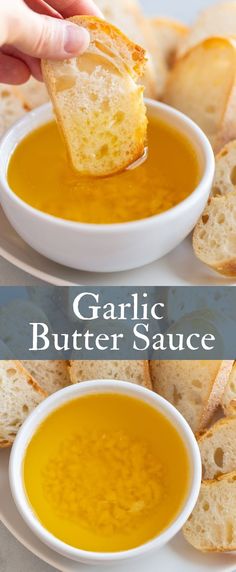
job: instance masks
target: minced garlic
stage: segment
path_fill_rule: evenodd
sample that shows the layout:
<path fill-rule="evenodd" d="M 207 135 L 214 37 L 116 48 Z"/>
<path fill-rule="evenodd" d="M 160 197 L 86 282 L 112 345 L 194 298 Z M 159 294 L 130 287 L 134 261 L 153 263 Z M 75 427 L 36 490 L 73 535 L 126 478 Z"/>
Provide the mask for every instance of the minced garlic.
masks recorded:
<path fill-rule="evenodd" d="M 129 529 L 138 526 L 140 520 L 151 511 L 157 508 L 163 489 L 161 485 L 163 470 L 157 459 L 151 454 L 145 441 L 131 439 L 123 430 L 112 433 L 103 433 L 95 432 L 88 436 L 77 434 L 73 435 L 70 439 L 63 441 L 56 455 L 49 462 L 43 472 L 43 485 L 47 499 L 59 516 L 65 519 L 76 522 L 97 532 L 104 533 L 110 535 L 116 531 Z"/>

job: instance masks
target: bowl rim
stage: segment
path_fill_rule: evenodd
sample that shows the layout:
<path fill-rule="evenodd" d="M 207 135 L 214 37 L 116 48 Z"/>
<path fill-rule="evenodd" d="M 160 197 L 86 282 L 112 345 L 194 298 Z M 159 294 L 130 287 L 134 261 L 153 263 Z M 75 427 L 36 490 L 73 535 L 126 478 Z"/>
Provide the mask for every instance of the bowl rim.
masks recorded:
<path fill-rule="evenodd" d="M 105 224 L 77 222 L 61 218 L 51 214 L 46 213 L 32 206 L 19 197 L 10 187 L 7 180 L 7 175 L 10 159 L 18 144 L 23 140 L 25 136 L 29 135 L 34 129 L 30 128 L 31 121 L 39 115 L 45 114 L 52 109 L 51 103 L 47 103 L 29 112 L 12 125 L 0 140 L 0 156 L 5 156 L 6 152 L 5 147 L 8 143 L 8 139 L 12 137 L 15 141 L 11 145 L 11 151 L 8 155 L 6 168 L 0 171 L 0 191 L 5 193 L 21 208 L 43 221 L 48 221 L 57 226 L 76 230 L 80 230 L 86 233 L 119 233 L 126 230 L 133 231 L 144 229 L 148 226 L 164 219 L 172 219 L 188 210 L 191 204 L 192 209 L 205 188 L 211 187 L 215 169 L 215 157 L 210 142 L 204 133 L 198 125 L 186 115 L 174 108 L 161 102 L 151 99 L 145 98 L 145 102 L 147 106 L 147 114 L 153 110 L 162 111 L 170 118 L 170 125 L 172 118 L 187 128 L 192 134 L 192 140 L 190 135 L 184 134 L 190 141 L 194 149 L 197 150 L 197 145 L 202 154 L 204 163 L 202 175 L 199 182 L 192 192 L 183 200 L 173 207 L 161 213 L 144 218 L 136 220 L 119 223 L 111 223 Z M 27 133 L 17 141 L 16 138 L 18 130 L 25 125 L 29 126 Z M 39 126 L 47 123 L 48 121 L 42 120 Z M 176 130 L 183 131 L 178 126 Z"/>
<path fill-rule="evenodd" d="M 86 381 L 64 388 L 48 397 L 32 411 L 23 424 L 14 442 L 10 456 L 9 469 L 9 478 L 12 495 L 19 512 L 29 527 L 42 542 L 57 552 L 75 561 L 94 562 L 116 562 L 138 557 L 161 547 L 168 542 L 179 532 L 191 513 L 197 501 L 200 489 L 202 473 L 201 457 L 195 436 L 187 422 L 177 409 L 170 403 L 162 397 L 146 388 L 129 382 L 120 380 L 103 379 Z M 41 524 L 28 500 L 24 485 L 22 469 L 25 451 L 32 437 L 39 426 L 51 413 L 65 404 L 77 398 L 94 393 L 117 393 L 130 396 L 144 401 L 164 415 L 176 429 L 184 444 L 187 451 L 190 468 L 188 491 L 182 506 L 174 519 L 168 527 L 156 537 L 145 543 L 132 549 L 116 552 L 92 552 L 73 547 L 59 539 L 51 533 Z"/>

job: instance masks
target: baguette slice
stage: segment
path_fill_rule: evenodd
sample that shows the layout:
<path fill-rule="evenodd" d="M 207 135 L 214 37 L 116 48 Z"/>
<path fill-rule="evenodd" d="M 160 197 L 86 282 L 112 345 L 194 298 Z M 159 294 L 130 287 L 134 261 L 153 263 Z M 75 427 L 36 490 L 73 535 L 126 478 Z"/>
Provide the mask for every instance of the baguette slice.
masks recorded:
<path fill-rule="evenodd" d="M 152 52 L 153 60 L 156 70 L 158 93 L 159 98 L 163 96 L 164 91 L 169 72 L 175 62 L 176 54 L 180 46 L 188 31 L 188 27 L 180 22 L 166 18 L 150 18 L 150 25 L 152 29 L 154 38 Z"/>
<path fill-rule="evenodd" d="M 223 38 L 211 38 L 204 41 L 193 48 L 177 61 L 169 76 L 164 95 L 164 102 L 180 110 L 194 120 L 203 130 L 208 137 L 216 154 L 228 142 L 236 138 L 236 45 L 234 40 Z"/>
<path fill-rule="evenodd" d="M 0 448 L 6 447 L 11 445 L 20 427 L 28 415 L 47 395 L 47 394 L 25 369 L 19 361 L 11 360 L 2 360 L 0 363 Z"/>
<path fill-rule="evenodd" d="M 213 425 L 214 426 L 201 435 L 198 440 L 202 460 L 203 472 L 203 478 L 206 480 L 213 479 L 222 474 L 229 473 L 236 470 L 236 418 L 229 418 L 225 419 L 221 419 Z"/>
<path fill-rule="evenodd" d="M 150 361 L 151 375 L 154 391 L 165 398 L 175 406 L 185 418 L 195 433 L 201 431 L 208 425 L 220 403 L 224 391 L 233 365 L 232 361 L 190 361 L 169 361 Z"/>
<path fill-rule="evenodd" d="M 217 196 L 224 195 L 228 193 L 236 190 L 236 140 L 234 140 L 224 146 L 221 150 L 216 157 L 216 165 L 215 176 L 212 191 L 212 196 Z"/>
<path fill-rule="evenodd" d="M 236 364 L 235 362 L 229 378 L 225 391 L 222 398 L 222 405 L 224 412 L 226 416 L 236 416 Z"/>
<path fill-rule="evenodd" d="M 107 361 L 100 360 L 94 361 L 80 361 L 77 360 L 69 362 L 69 370 L 71 382 L 74 383 L 95 379 L 116 379 L 138 384 L 152 390 L 152 385 L 150 376 L 149 365 L 147 361 L 136 360 L 132 361 L 124 360 L 115 361 L 111 360 Z"/>
<path fill-rule="evenodd" d="M 26 112 L 26 110 L 23 103 L 17 96 L 14 92 L 13 87 L 5 84 L 0 84 L 0 137 L 2 137 L 7 130 L 12 124 L 23 116 Z"/>
<path fill-rule="evenodd" d="M 199 499 L 193 512 L 189 519 L 183 528 L 183 532 L 186 539 L 193 547 L 203 552 L 228 552 L 236 550 L 236 471 L 222 476 L 215 480 L 209 480 L 202 483 Z"/>
<path fill-rule="evenodd" d="M 77 16 L 70 19 L 74 23 L 87 29 L 90 34 L 90 46 L 83 56 L 62 62 L 54 61 L 44 61 L 42 65 L 43 73 L 54 107 L 58 122 L 64 137 L 73 166 L 79 172 L 84 175 L 97 176 L 106 176 L 121 171 L 141 157 L 144 152 L 147 130 L 146 110 L 143 98 L 143 88 L 135 83 L 143 73 L 145 62 L 145 51 L 140 47 L 132 42 L 116 28 L 102 20 L 88 16 Z"/>
<path fill-rule="evenodd" d="M 142 81 L 145 88 L 145 96 L 156 99 L 159 91 L 158 89 L 159 79 L 156 75 L 155 70 L 155 63 L 152 57 L 154 49 L 155 41 L 154 35 L 148 21 L 143 13 L 139 0 L 117 0 L 112 2 L 111 0 L 97 0 L 96 3 L 99 7 L 108 21 L 117 27 L 134 42 L 144 47 L 147 51 L 147 57 L 148 57 Z M 158 59 L 158 54 L 155 55 L 155 60 Z"/>
<path fill-rule="evenodd" d="M 70 385 L 70 378 L 69 376 L 67 362 L 62 360 L 25 360 L 21 362 L 33 378 L 34 377 L 40 385 L 42 389 L 46 391 L 49 395 L 69 385 Z"/>
<path fill-rule="evenodd" d="M 204 263 L 221 274 L 231 277 L 236 277 L 236 190 L 224 196 L 215 196 L 210 199 L 202 215 L 195 228 L 193 235 L 193 246 L 196 256 Z"/>
<path fill-rule="evenodd" d="M 206 10 L 202 11 L 191 29 L 189 33 L 179 47 L 178 55 L 181 56 L 188 51 L 194 46 L 208 38 L 216 36 L 228 37 L 235 36 L 236 32 L 236 5 L 235 1 L 216 3 L 212 6 L 209 6 Z"/>

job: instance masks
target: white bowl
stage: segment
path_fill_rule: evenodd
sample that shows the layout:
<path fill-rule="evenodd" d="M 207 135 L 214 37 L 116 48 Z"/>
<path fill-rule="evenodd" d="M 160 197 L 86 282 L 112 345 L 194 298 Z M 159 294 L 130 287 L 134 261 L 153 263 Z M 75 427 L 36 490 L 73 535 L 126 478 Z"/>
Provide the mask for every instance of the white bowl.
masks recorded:
<path fill-rule="evenodd" d="M 84 382 L 68 387 L 52 395 L 39 405 L 27 419 L 20 430 L 13 446 L 10 459 L 9 474 L 12 494 L 19 511 L 31 530 L 49 547 L 59 553 L 73 560 L 80 561 L 87 564 L 103 564 L 114 563 L 143 556 L 152 551 L 159 549 L 177 534 L 188 518 L 194 507 L 198 497 L 201 483 L 201 459 L 198 446 L 190 427 L 180 413 L 168 402 L 153 392 L 142 387 L 126 382 L 102 380 Z M 47 531 L 36 517 L 28 501 L 23 483 L 23 461 L 27 446 L 38 427 L 49 414 L 63 404 L 75 398 L 94 393 L 116 393 L 135 397 L 147 403 L 165 416 L 176 429 L 185 445 L 189 459 L 190 471 L 189 485 L 186 499 L 182 508 L 174 521 L 167 529 L 152 540 L 136 548 L 130 550 L 112 553 L 99 553 L 81 550 L 66 544 Z"/>
<path fill-rule="evenodd" d="M 0 143 L 1 168 L 0 177 L 0 199 L 5 213 L 14 228 L 23 239 L 34 249 L 55 262 L 74 268 L 87 271 L 102 272 L 110 272 L 126 270 L 142 266 L 162 257 L 176 247 L 192 230 L 203 210 L 208 198 L 213 181 L 215 164 L 213 152 L 208 140 L 200 128 L 187 117 L 173 108 L 152 100 L 146 100 L 149 117 L 158 117 L 174 127 L 187 136 L 197 154 L 200 171 L 200 182 L 196 189 L 184 200 L 176 206 L 163 213 L 141 220 L 124 223 L 102 225 L 72 222 L 49 215 L 32 207 L 19 198 L 10 188 L 7 181 L 7 175 L 9 160 L 17 144 L 26 136 L 35 129 L 52 119 L 52 110 L 49 103 L 29 113 L 9 130 Z"/>

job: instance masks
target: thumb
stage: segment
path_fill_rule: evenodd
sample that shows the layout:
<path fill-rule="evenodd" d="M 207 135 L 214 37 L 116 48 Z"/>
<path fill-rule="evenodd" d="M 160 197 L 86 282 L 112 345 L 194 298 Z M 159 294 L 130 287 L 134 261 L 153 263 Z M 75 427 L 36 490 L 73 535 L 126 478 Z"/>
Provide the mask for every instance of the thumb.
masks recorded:
<path fill-rule="evenodd" d="M 29 8 L 21 1 L 17 12 L 12 16 L 9 12 L 8 33 L 6 43 L 13 45 L 22 52 L 36 58 L 47 58 L 59 60 L 74 56 L 84 52 L 87 48 L 90 40 L 88 31 L 66 20 L 56 18 L 39 14 Z"/>

